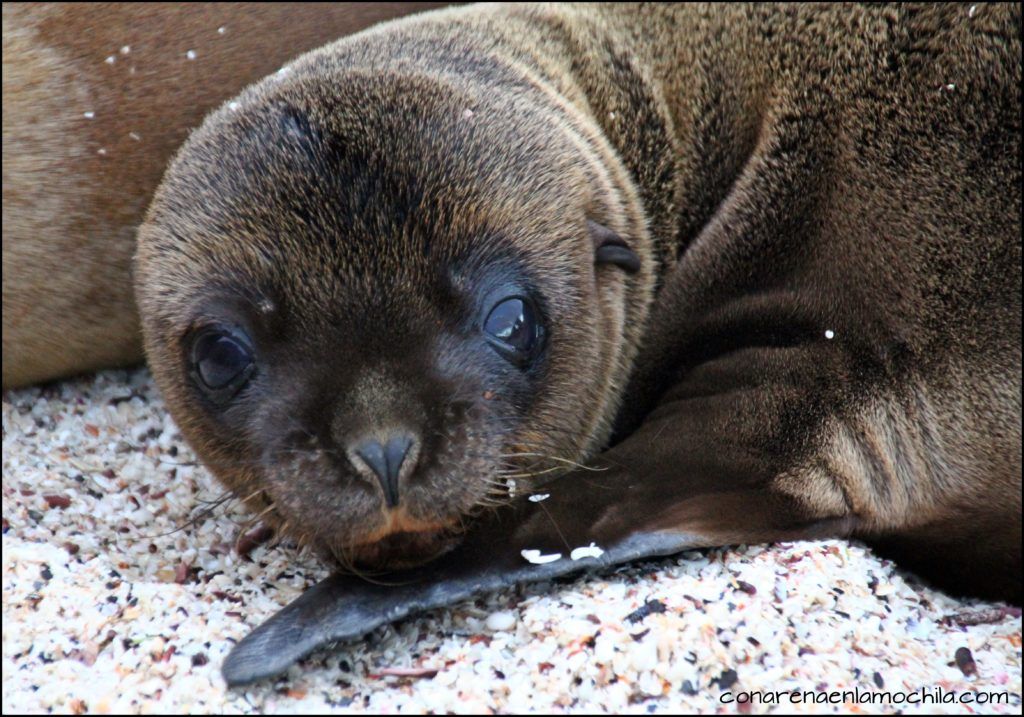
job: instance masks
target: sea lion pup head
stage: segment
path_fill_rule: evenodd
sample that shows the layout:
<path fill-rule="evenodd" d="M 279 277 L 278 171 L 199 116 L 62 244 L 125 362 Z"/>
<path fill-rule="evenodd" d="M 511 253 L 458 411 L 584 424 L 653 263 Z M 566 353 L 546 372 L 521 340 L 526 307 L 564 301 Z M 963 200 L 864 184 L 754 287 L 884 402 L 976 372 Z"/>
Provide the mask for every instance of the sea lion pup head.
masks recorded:
<path fill-rule="evenodd" d="M 135 280 L 150 366 L 182 431 L 212 471 L 271 524 L 345 565 L 391 567 L 422 561 L 444 551 L 474 512 L 508 498 L 508 480 L 516 480 L 520 491 L 595 452 L 607 439 L 650 300 L 653 268 L 641 215 L 617 159 L 582 115 L 555 104 L 544 87 L 502 98 L 464 78 L 399 66 L 366 71 L 321 51 L 290 68 L 287 76 L 258 84 L 214 114 L 192 135 L 168 170 L 139 235 Z"/>

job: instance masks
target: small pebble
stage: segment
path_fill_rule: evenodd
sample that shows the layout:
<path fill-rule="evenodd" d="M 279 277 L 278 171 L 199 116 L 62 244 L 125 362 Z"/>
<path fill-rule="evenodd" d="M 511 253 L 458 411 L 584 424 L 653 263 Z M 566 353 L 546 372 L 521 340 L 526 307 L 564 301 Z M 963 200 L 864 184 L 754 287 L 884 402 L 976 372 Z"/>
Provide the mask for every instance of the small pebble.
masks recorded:
<path fill-rule="evenodd" d="M 742 580 L 737 580 L 737 589 L 747 594 L 752 596 L 757 594 L 757 590 L 755 586 L 749 583 Z"/>
<path fill-rule="evenodd" d="M 83 117 L 87 119 L 94 119 L 95 117 L 95 112 L 93 111 L 87 111 L 83 113 Z"/>
<path fill-rule="evenodd" d="M 506 611 L 492 613 L 488 616 L 485 623 L 486 627 L 492 631 L 508 631 L 514 628 L 516 623 L 516 618 L 514 614 Z"/>
<path fill-rule="evenodd" d="M 738 680 L 738 673 L 733 669 L 728 669 L 723 671 L 717 679 L 718 686 L 722 690 L 727 690 L 735 684 Z"/>
<path fill-rule="evenodd" d="M 645 604 L 628 615 L 624 618 L 629 622 L 635 624 L 641 621 L 651 614 L 660 614 L 666 612 L 666 604 L 660 601 L 653 599 L 648 599 Z"/>
<path fill-rule="evenodd" d="M 47 494 L 42 497 L 50 508 L 62 508 L 60 509 L 68 508 L 71 504 L 71 499 L 65 495 L 53 494 Z"/>
<path fill-rule="evenodd" d="M 188 60 L 192 60 L 196 59 L 197 55 L 195 51 L 190 49 L 185 53 L 186 57 Z"/>
<path fill-rule="evenodd" d="M 826 339 L 831 340 L 835 337 L 835 334 L 833 330 L 826 330 L 824 333 Z"/>
<path fill-rule="evenodd" d="M 112 55 L 110 55 L 105 59 L 105 63 L 113 65 L 116 61 L 116 56 Z"/>
<path fill-rule="evenodd" d="M 977 675 L 977 666 L 970 649 L 966 647 L 961 647 L 956 650 L 954 657 L 955 663 L 966 677 L 973 677 Z"/>

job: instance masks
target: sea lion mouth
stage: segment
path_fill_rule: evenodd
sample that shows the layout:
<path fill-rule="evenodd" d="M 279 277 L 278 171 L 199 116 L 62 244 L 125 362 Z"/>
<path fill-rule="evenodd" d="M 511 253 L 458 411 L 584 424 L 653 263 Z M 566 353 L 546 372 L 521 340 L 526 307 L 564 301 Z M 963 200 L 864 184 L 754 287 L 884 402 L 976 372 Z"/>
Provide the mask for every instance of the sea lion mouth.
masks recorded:
<path fill-rule="evenodd" d="M 345 552 L 345 556 L 353 567 L 378 570 L 395 570 L 418 566 L 439 557 L 455 547 L 462 537 L 449 527 L 436 527 L 422 530 L 392 532 L 374 541 L 356 544 Z"/>

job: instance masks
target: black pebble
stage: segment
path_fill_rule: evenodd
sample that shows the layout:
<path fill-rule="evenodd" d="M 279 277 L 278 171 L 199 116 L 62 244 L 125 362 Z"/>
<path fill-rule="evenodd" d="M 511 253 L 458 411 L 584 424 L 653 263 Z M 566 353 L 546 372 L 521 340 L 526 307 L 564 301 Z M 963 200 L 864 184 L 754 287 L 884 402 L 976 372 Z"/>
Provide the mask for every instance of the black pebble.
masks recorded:
<path fill-rule="evenodd" d="M 977 667 L 970 649 L 966 647 L 961 647 L 956 650 L 954 658 L 956 664 L 965 676 L 973 676 L 977 674 Z"/>
<path fill-rule="evenodd" d="M 655 613 L 664 613 L 666 610 L 666 606 L 663 602 L 656 600 L 648 600 L 645 604 L 633 612 L 626 616 L 626 620 L 634 624 L 641 621 L 649 615 Z"/>
<path fill-rule="evenodd" d="M 736 671 L 732 669 L 729 669 L 722 672 L 720 676 L 716 680 L 721 690 L 726 690 L 736 683 L 738 679 L 738 675 Z"/>

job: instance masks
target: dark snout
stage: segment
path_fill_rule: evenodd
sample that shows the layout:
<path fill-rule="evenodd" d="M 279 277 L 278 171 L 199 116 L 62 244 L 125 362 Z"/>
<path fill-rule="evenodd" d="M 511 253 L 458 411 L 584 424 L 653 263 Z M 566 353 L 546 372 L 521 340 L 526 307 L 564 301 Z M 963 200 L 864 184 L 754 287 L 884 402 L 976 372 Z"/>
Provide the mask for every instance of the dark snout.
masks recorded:
<path fill-rule="evenodd" d="M 346 452 L 356 471 L 365 479 L 377 481 L 383 491 L 386 504 L 389 508 L 396 508 L 400 501 L 400 485 L 409 474 L 414 471 L 419 448 L 419 442 L 414 435 L 404 430 L 384 435 L 381 439 L 374 437 L 360 441 L 348 448 Z"/>

